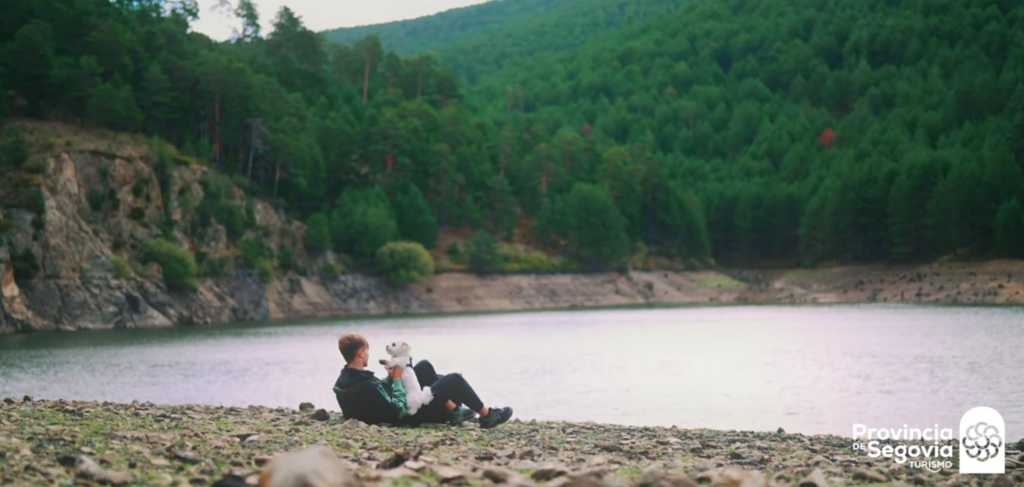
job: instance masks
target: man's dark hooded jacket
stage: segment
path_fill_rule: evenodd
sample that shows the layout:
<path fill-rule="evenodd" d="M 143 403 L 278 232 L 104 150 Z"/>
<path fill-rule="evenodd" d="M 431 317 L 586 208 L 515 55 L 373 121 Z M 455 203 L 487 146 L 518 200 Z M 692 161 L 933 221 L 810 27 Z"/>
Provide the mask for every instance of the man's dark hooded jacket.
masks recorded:
<path fill-rule="evenodd" d="M 376 378 L 371 371 L 363 369 L 352 369 L 347 366 L 342 369 L 333 389 L 344 417 L 350 419 L 355 419 L 368 424 L 400 423 L 407 417 L 406 400 L 406 392 L 402 381 L 395 381 L 388 377 L 382 381 Z"/>

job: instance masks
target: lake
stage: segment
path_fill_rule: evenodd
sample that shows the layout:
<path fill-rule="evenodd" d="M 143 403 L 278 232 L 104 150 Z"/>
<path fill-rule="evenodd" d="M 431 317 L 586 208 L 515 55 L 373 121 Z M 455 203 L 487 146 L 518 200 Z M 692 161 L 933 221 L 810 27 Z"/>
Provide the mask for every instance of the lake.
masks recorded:
<path fill-rule="evenodd" d="M 401 339 L 412 345 L 414 359 L 429 358 L 440 372 L 461 371 L 489 406 L 514 406 L 517 418 L 743 430 L 770 430 L 850 436 L 854 422 L 880 428 L 947 426 L 957 431 L 961 415 L 974 406 L 994 407 L 1005 418 L 1008 441 L 1024 437 L 1024 308 L 844 305 L 840 306 L 758 306 L 607 310 L 360 319 L 334 319 L 311 322 L 32 334 L 0 336 L 0 397 L 30 395 L 36 398 L 238 406 L 256 405 L 297 407 L 304 400 L 334 412 L 339 410 L 331 388 L 343 363 L 336 340 L 343 333 L 361 332 L 371 343 L 371 366 L 383 377 L 383 368 L 376 364 L 388 342 Z"/>

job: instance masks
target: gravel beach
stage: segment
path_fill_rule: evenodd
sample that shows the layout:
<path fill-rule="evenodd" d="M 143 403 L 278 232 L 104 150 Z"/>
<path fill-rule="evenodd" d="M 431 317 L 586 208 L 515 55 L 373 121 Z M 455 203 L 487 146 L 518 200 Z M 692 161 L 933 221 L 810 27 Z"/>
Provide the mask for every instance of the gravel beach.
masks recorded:
<path fill-rule="evenodd" d="M 244 408 L 189 405 L 178 406 L 39 400 L 7 398 L 0 402 L 0 485 L 156 485 L 161 486 L 256 485 L 267 466 L 286 461 L 282 455 L 324 445 L 344 468 L 344 485 L 419 487 L 444 484 L 480 486 L 505 483 L 512 487 L 539 485 L 566 487 L 685 487 L 701 485 L 740 487 L 786 486 L 817 487 L 852 485 L 886 486 L 891 485 L 996 486 L 1024 485 L 1023 442 L 1008 441 L 1006 475 L 960 475 L 954 467 L 935 473 L 884 458 L 873 459 L 851 447 L 851 439 L 837 436 L 763 432 L 618 426 L 588 423 L 513 421 L 493 430 L 481 430 L 473 420 L 458 426 L 438 425 L 418 428 L 369 426 L 304 402 L 299 409 L 254 407 Z"/>

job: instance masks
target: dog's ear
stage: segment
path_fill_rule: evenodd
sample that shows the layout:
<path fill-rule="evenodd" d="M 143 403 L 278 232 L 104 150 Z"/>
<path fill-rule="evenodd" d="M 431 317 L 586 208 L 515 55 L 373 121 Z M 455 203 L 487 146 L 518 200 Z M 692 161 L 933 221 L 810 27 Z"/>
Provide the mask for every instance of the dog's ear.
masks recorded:
<path fill-rule="evenodd" d="M 408 348 L 408 344 L 405 342 L 403 342 L 402 345 L 403 347 Z"/>

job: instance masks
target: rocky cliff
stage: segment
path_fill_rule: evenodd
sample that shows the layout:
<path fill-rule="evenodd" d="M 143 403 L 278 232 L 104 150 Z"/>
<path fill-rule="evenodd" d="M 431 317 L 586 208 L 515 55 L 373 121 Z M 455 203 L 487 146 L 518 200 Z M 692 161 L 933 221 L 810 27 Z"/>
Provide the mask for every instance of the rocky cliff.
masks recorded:
<path fill-rule="evenodd" d="M 335 316 L 542 309 L 600 306 L 735 303 L 916 302 L 924 303 L 1017 304 L 1024 303 L 1024 262 L 951 263 L 914 267 L 852 267 L 810 270 L 711 272 L 644 272 L 599 274 L 478 276 L 458 273 L 437 274 L 430 282 L 397 289 L 366 275 L 331 276 L 323 271 L 326 264 L 336 265 L 332 254 L 315 258 L 304 253 L 304 225 L 288 219 L 229 179 L 159 144 L 139 138 L 50 123 L 20 122 L 30 141 L 31 162 L 41 169 L 40 182 L 46 205 L 37 212 L 6 208 L 0 215 L 10 228 L 2 233 L 5 245 L 0 245 L 0 333 L 52 329 L 126 328 Z M 161 267 L 139 260 L 144 246 L 158 237 L 176 241 L 194 255 L 203 275 L 195 292 L 170 291 L 160 277 Z M 274 259 L 274 279 L 262 278 L 244 263 L 239 246 L 248 238 L 259 242 L 272 255 L 280 256 L 287 250 L 293 255 L 290 266 Z"/>
<path fill-rule="evenodd" d="M 30 162 L 44 165 L 41 186 L 46 205 L 42 215 L 19 209 L 6 208 L 1 216 L 14 226 L 3 234 L 6 244 L 0 251 L 0 273 L 3 277 L 3 298 L 0 304 L 0 331 L 154 326 L 267 319 L 269 309 L 262 282 L 239 262 L 238 241 L 250 236 L 275 253 L 288 246 L 298 262 L 315 265 L 302 251 L 303 225 L 281 217 L 267 202 L 248 196 L 230 180 L 159 144 L 144 139 L 56 124 L 24 122 L 17 124 L 30 143 Z M 139 259 L 142 246 L 160 237 L 178 242 L 199 259 L 207 275 L 197 292 L 170 292 L 162 282 L 158 265 L 144 265 Z M 219 214 L 242 214 L 243 223 L 232 228 L 218 221 Z M 19 263 L 31 272 L 14 272 Z M 211 203 L 210 193 L 216 192 L 216 201 Z"/>

